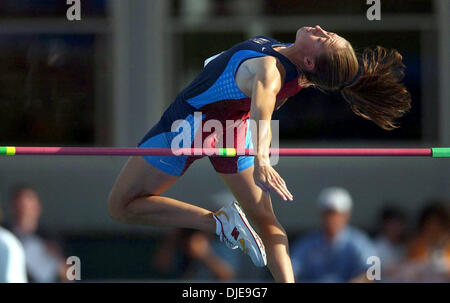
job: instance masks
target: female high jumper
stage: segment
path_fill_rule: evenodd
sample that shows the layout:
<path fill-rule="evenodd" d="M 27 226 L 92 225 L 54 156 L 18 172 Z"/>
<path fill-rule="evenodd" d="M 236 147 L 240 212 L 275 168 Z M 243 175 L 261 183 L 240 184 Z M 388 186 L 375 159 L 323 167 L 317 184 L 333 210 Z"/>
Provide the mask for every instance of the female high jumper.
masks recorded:
<path fill-rule="evenodd" d="M 395 119 L 400 117 L 410 109 L 410 95 L 402 83 L 404 66 L 401 55 L 395 50 L 388 50 L 382 47 L 366 48 L 360 56 L 356 55 L 350 43 L 339 35 L 323 30 L 320 26 L 300 28 L 296 33 L 295 43 L 283 43 L 267 36 L 257 36 L 235 45 L 231 48 L 206 60 L 202 71 L 177 97 L 164 113 L 159 121 L 138 144 L 140 148 L 171 148 L 172 140 L 179 134 L 171 128 L 174 121 L 182 119 L 194 130 L 194 112 L 201 112 L 202 126 L 210 119 L 219 120 L 223 125 L 223 133 L 198 131 L 191 136 L 191 144 L 198 135 L 213 149 L 227 130 L 226 120 L 233 120 L 237 135 L 232 146 L 220 147 L 255 148 L 251 141 L 256 142 L 256 156 L 218 157 L 209 157 L 214 168 L 230 189 L 237 200 L 215 212 L 161 195 L 181 177 L 193 161 L 202 157 L 194 155 L 133 157 L 129 159 L 118 177 L 110 195 L 108 204 L 111 217 L 121 223 L 196 229 L 217 234 L 223 242 L 231 248 L 239 248 L 249 255 L 256 266 L 267 266 L 276 282 L 295 282 L 289 254 L 288 239 L 285 231 L 276 218 L 271 204 L 270 191 L 275 192 L 285 200 L 294 200 L 285 182 L 269 163 L 269 151 L 271 136 L 270 123 L 257 123 L 261 121 L 270 121 L 274 110 L 279 109 L 287 99 L 306 87 L 312 86 L 324 91 L 339 91 L 356 114 L 372 121 L 385 130 L 396 129 Z M 250 132 L 249 119 L 256 121 L 258 137 Z"/>

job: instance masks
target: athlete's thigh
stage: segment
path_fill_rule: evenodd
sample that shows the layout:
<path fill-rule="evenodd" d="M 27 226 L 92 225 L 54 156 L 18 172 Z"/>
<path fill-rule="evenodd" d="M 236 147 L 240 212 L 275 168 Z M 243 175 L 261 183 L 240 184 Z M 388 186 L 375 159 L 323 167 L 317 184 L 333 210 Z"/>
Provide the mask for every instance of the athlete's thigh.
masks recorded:
<path fill-rule="evenodd" d="M 180 177 L 168 174 L 150 164 L 143 157 L 130 157 L 122 169 L 114 185 L 110 195 L 110 203 L 127 203 L 137 197 L 148 195 L 160 195 L 174 184 Z"/>
<path fill-rule="evenodd" d="M 250 217 L 252 221 L 257 220 L 265 220 L 263 219 L 273 220 L 275 217 L 272 206 L 270 195 L 264 193 L 260 187 L 255 184 L 253 176 L 254 166 L 251 166 L 246 169 L 236 173 L 229 174 L 219 173 L 220 176 L 227 185 L 243 208 L 246 214 Z"/>

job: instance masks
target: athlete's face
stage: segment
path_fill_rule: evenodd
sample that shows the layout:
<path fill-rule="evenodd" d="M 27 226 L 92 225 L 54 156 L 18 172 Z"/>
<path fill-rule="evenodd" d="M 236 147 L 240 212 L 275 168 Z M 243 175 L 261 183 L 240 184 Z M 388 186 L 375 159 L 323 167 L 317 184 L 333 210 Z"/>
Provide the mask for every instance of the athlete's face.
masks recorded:
<path fill-rule="evenodd" d="M 333 32 L 329 32 L 323 29 L 318 25 L 314 27 L 302 27 L 297 31 L 295 44 L 301 53 L 302 57 L 308 57 L 315 58 L 324 50 L 331 47 L 344 47 L 346 40 Z"/>

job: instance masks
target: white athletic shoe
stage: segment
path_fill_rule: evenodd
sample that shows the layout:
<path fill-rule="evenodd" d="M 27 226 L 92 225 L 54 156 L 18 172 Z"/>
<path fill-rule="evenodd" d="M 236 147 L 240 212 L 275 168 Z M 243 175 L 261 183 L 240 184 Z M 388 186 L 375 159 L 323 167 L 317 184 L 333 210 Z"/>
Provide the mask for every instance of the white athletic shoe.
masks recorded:
<path fill-rule="evenodd" d="M 239 247 L 242 251 L 250 256 L 254 264 L 259 267 L 264 267 L 267 263 L 265 249 L 262 241 L 258 235 L 250 225 L 243 211 L 236 200 L 231 205 L 223 207 L 218 211 L 214 215 L 220 225 L 219 228 L 219 234 L 220 240 L 226 244 L 230 248 L 235 249 Z"/>

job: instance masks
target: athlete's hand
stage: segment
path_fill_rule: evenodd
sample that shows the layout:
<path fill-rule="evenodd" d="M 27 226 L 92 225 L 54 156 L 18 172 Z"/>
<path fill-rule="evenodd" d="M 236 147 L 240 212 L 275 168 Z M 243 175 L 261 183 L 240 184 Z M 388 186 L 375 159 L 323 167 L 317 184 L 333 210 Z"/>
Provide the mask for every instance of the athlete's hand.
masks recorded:
<path fill-rule="evenodd" d="M 260 187 L 265 193 L 269 194 L 270 190 L 274 190 L 282 199 L 286 201 L 288 200 L 293 201 L 293 195 L 288 191 L 285 181 L 281 177 L 270 165 L 268 159 L 262 160 L 256 157 L 255 160 L 254 174 L 254 178 L 256 185 Z"/>

